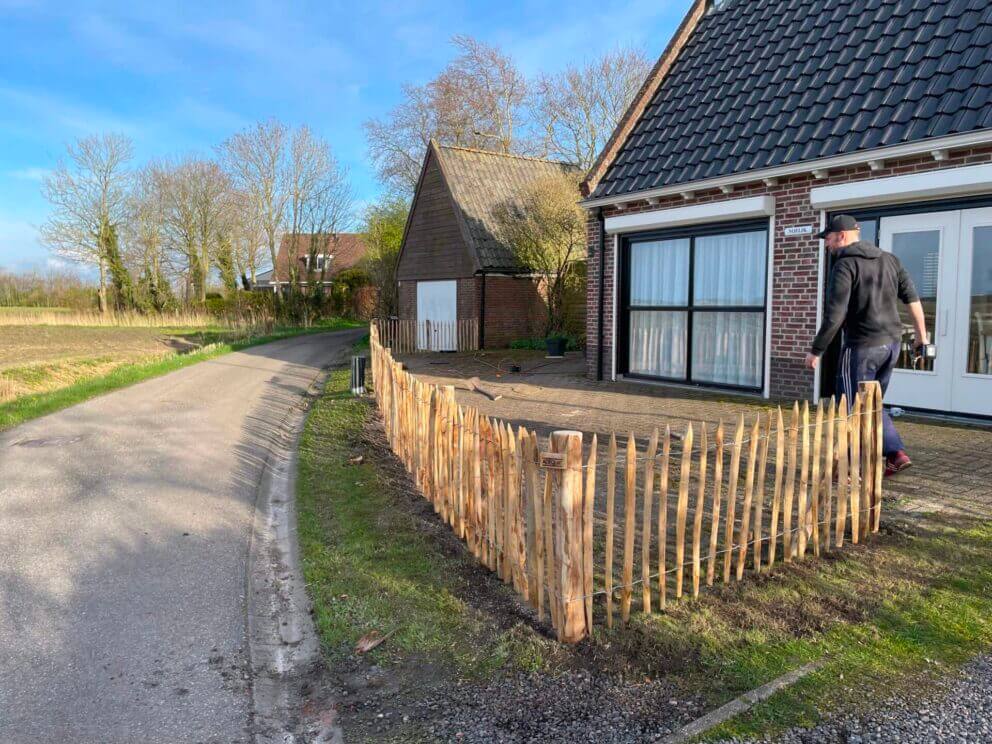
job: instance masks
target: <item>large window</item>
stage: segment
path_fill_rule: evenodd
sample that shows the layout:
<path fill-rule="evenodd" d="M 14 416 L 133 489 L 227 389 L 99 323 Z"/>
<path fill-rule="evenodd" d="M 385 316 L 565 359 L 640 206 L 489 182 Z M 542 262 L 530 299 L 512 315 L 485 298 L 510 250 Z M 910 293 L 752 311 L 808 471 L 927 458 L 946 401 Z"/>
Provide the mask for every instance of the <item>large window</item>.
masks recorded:
<path fill-rule="evenodd" d="M 763 380 L 767 241 L 767 222 L 728 227 L 700 228 L 650 236 L 634 236 L 624 240 L 621 282 L 621 370 L 628 375 L 737 388 L 760 390 Z"/>

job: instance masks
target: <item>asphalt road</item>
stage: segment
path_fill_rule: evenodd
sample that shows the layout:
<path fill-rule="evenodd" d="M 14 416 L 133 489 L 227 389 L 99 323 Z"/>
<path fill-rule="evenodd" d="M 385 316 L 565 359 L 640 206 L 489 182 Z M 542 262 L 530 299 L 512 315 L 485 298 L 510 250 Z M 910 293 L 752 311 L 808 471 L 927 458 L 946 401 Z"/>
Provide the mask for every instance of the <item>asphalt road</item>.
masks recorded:
<path fill-rule="evenodd" d="M 230 354 L 84 403 L 0 434 L 0 742 L 250 742 L 253 737 L 253 711 L 247 645 L 246 569 L 257 491 L 282 423 L 324 368 L 345 361 L 356 332 L 299 337 Z"/>

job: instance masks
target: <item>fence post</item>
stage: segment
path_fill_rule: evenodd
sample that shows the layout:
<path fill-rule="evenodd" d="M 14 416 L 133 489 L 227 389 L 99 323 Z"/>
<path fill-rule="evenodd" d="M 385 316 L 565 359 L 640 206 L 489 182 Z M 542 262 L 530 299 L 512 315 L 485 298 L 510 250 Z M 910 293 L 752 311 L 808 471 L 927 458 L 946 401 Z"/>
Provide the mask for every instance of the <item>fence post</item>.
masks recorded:
<path fill-rule="evenodd" d="M 584 553 L 583 548 L 583 533 L 582 433 L 574 431 L 557 431 L 552 434 L 551 445 L 552 452 L 564 454 L 564 468 L 562 472 L 557 509 L 557 522 L 554 541 L 558 573 L 558 592 L 562 602 L 561 622 L 558 631 L 559 639 L 568 643 L 578 642 L 587 636 L 583 574 Z"/>

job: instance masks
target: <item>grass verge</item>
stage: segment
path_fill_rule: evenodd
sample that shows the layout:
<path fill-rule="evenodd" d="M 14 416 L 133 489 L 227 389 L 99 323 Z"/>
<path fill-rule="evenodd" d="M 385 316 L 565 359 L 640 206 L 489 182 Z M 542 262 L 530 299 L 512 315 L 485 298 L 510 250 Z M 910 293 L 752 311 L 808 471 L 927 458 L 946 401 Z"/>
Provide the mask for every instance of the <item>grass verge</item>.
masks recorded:
<path fill-rule="evenodd" d="M 199 330 L 177 329 L 193 337 L 201 349 L 187 353 L 170 355 L 160 359 L 124 364 L 102 374 L 99 365 L 94 365 L 95 376 L 82 378 L 60 389 L 19 396 L 0 405 L 0 432 L 30 420 L 82 402 L 94 397 L 234 351 L 295 336 L 357 326 L 349 321 L 342 321 L 335 326 L 330 324 L 303 329 L 295 328 L 277 330 L 271 334 L 242 341 L 224 341 L 220 331 L 206 332 Z M 75 364 L 85 366 L 84 361 L 78 359 Z"/>
<path fill-rule="evenodd" d="M 931 688 L 926 682 L 946 674 L 992 646 L 992 523 L 948 521 L 933 515 L 923 524 L 898 526 L 870 545 L 845 549 L 844 553 L 784 568 L 775 575 L 724 588 L 671 608 L 666 615 L 639 616 L 631 625 L 606 636 L 605 641 L 623 647 L 626 655 L 646 673 L 667 676 L 688 692 L 699 694 L 714 708 L 808 662 L 825 658 L 825 666 L 743 715 L 709 731 L 704 740 L 761 738 L 795 726 L 811 727 L 832 711 L 866 712 L 894 695 L 914 696 Z"/>
<path fill-rule="evenodd" d="M 388 641 L 368 654 L 369 661 L 395 668 L 414 665 L 416 659 L 428 659 L 432 669 L 445 668 L 473 677 L 486 677 L 498 668 L 539 669 L 551 644 L 522 623 L 499 621 L 516 613 L 486 611 L 494 605 L 511 608 L 516 601 L 508 589 L 471 563 L 445 525 L 432 518 L 429 505 L 412 492 L 404 471 L 370 437 L 365 424 L 374 411 L 368 401 L 350 397 L 348 371 L 332 372 L 324 392 L 310 412 L 300 445 L 298 485 L 299 535 L 303 570 L 315 608 L 315 620 L 326 660 L 333 667 L 354 656 L 354 644 L 368 631 L 393 632 Z"/>

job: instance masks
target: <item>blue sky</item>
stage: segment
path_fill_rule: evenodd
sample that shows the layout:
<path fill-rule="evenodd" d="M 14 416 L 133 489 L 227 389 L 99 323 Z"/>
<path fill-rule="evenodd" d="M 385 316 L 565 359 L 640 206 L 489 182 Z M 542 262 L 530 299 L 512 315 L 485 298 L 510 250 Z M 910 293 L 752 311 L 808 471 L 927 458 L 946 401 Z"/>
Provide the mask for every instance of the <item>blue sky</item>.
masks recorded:
<path fill-rule="evenodd" d="M 688 6 L 690 0 L 568 1 L 502 0 L 495 2 L 417 2 L 412 0 L 224 3 L 129 2 L 77 3 L 66 1 L 0 0 L 0 269 L 45 268 L 50 255 L 37 241 L 36 229 L 45 219 L 48 207 L 40 194 L 40 178 L 61 158 L 66 143 L 79 136 L 106 131 L 124 132 L 134 140 L 137 161 L 173 154 L 208 153 L 228 135 L 260 119 L 276 117 L 289 124 L 306 123 L 328 139 L 351 173 L 360 201 L 374 200 L 379 189 L 367 160 L 362 121 L 386 113 L 398 100 L 402 82 L 423 83 L 437 73 L 454 54 L 448 41 L 453 34 L 469 34 L 498 45 L 513 56 L 525 74 L 557 69 L 619 45 L 641 44 L 652 58 L 660 54 Z"/>

